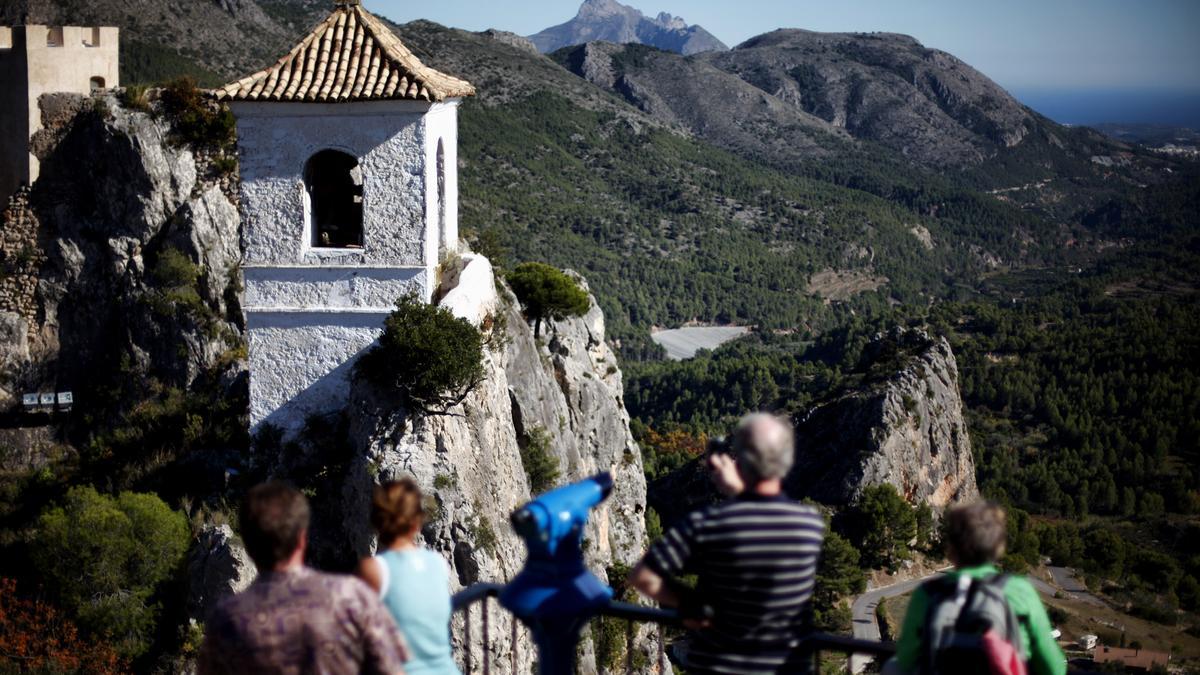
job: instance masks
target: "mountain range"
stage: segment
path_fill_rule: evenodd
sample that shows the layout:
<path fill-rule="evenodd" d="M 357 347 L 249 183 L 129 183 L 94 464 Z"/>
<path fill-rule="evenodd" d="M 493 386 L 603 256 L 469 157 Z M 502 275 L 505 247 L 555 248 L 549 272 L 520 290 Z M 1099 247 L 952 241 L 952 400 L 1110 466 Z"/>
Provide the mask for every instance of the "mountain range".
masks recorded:
<path fill-rule="evenodd" d="M 641 11 L 613 0 L 585 0 L 574 18 L 565 23 L 546 29 L 528 37 L 542 53 L 549 53 L 564 47 L 595 41 L 642 44 L 687 55 L 710 51 L 723 51 L 728 49 L 720 40 L 698 25 L 688 25 L 684 19 L 663 12 L 652 18 L 645 16 Z"/>
<path fill-rule="evenodd" d="M 732 49 L 686 55 L 646 45 L 593 42 L 542 55 L 521 37 L 497 31 L 473 33 L 419 21 L 392 28 L 427 64 L 475 83 L 479 96 L 466 102 L 461 115 L 462 222 L 477 234 L 487 231 L 516 260 L 541 259 L 587 274 L 610 322 L 610 336 L 626 356 L 652 353 L 647 328 L 693 321 L 820 329 L 834 324 L 842 305 L 860 309 L 892 303 L 923 303 L 973 281 L 982 272 L 1019 264 L 1042 264 L 1070 239 L 1083 249 L 1107 245 L 1084 227 L 1088 214 L 1138 186 L 1162 181 L 1175 161 L 1083 128 L 1063 128 L 1019 103 L 984 75 L 952 56 L 896 34 L 832 34 L 784 29 L 753 38 Z M 116 24 L 122 27 L 122 81 L 145 83 L 188 71 L 216 85 L 269 64 L 328 10 L 320 0 L 230 0 L 184 4 L 150 0 L 134 15 L 116 0 L 81 3 L 23 0 L 1 20 L 23 15 L 31 21 Z M 588 0 L 581 14 L 633 16 L 612 1 Z"/>

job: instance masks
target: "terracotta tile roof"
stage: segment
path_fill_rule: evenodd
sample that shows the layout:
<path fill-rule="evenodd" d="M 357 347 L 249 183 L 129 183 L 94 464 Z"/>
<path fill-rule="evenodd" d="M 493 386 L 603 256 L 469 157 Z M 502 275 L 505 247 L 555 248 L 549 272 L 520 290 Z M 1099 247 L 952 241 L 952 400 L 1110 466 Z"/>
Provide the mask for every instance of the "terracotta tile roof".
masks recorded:
<path fill-rule="evenodd" d="M 469 83 L 426 66 L 376 17 L 367 11 L 355 0 L 339 0 L 333 12 L 293 49 L 273 65 L 238 81 L 213 90 L 212 94 L 219 100 L 309 102 L 340 102 L 374 100 L 405 100 L 440 101 L 449 98 L 475 95 L 474 87 Z"/>

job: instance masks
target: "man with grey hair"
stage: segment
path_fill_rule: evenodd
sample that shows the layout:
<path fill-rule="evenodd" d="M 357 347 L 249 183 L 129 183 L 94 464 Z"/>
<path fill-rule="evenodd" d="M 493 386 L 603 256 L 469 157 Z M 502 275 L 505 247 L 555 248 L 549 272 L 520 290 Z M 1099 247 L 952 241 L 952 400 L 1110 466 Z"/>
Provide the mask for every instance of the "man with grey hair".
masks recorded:
<path fill-rule="evenodd" d="M 741 485 L 741 491 L 725 502 L 693 512 L 668 530 L 648 551 L 629 578 L 638 590 L 665 606 L 678 607 L 688 626 L 698 631 L 684 664 L 689 672 L 716 673 L 753 673 L 802 672 L 809 660 L 796 653 L 796 646 L 809 629 L 810 603 L 824 531 L 824 521 L 817 509 L 793 501 L 783 493 L 782 482 L 794 460 L 794 439 L 789 422 L 763 412 L 744 416 L 732 435 L 732 458 L 709 460 L 718 486 Z M 698 574 L 697 588 L 690 589 L 676 581 L 683 574 Z"/>

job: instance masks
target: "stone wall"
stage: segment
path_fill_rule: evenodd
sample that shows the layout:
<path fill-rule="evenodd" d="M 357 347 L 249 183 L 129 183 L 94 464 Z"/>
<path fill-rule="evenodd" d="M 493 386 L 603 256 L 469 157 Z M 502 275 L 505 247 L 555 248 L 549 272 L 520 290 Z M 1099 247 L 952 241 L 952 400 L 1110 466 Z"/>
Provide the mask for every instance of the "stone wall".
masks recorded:
<path fill-rule="evenodd" d="M 29 203 L 30 190 L 26 187 L 17 191 L 9 201 L 0 220 L 0 313 L 14 313 L 28 322 L 35 321 L 37 309 L 36 294 L 38 279 L 38 270 L 46 258 L 38 243 L 38 220 Z"/>

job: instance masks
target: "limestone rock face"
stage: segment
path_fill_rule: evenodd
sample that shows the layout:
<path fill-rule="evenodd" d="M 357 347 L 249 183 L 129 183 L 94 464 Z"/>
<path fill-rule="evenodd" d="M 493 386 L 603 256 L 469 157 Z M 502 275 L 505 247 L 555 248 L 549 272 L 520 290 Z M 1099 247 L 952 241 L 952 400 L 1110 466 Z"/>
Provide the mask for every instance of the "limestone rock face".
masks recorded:
<path fill-rule="evenodd" d="M 896 331 L 873 342 L 866 357 L 875 360 L 872 371 L 886 370 L 880 380 L 811 410 L 797 425 L 797 463 L 788 480 L 788 492 L 829 504 L 845 504 L 854 500 L 866 486 L 890 483 L 911 503 L 926 502 L 936 510 L 978 497 L 972 451 L 959 390 L 957 362 L 945 338 L 932 338 L 920 331 Z"/>
<path fill-rule="evenodd" d="M 641 11 L 612 0 L 585 0 L 574 18 L 565 23 L 545 29 L 529 38 L 541 52 L 548 53 L 566 46 L 600 40 L 616 43 L 638 43 L 686 55 L 709 51 L 723 51 L 728 48 L 705 29 L 697 25 L 688 25 L 683 19 L 664 12 L 654 17 L 646 17 Z"/>
<path fill-rule="evenodd" d="M 30 142 L 42 165 L 39 181 L 13 198 L 3 215 L 3 258 L 19 271 L 0 291 L 0 330 L 6 337 L 0 356 L 0 405 L 22 392 L 73 391 L 77 412 L 133 406 L 138 400 L 112 401 L 111 382 L 147 377 L 164 386 L 186 391 L 203 376 L 221 381 L 225 394 L 236 395 L 236 387 L 244 386 L 244 363 L 236 356 L 242 321 L 236 298 L 240 281 L 239 216 L 210 167 L 186 146 L 172 140 L 169 121 L 122 107 L 116 98 L 55 94 L 41 97 L 44 127 Z M 173 264 L 168 274 L 157 270 L 165 259 Z M 33 436 L 18 446 L 36 448 Z"/>
<path fill-rule="evenodd" d="M 333 544 L 367 556 L 375 542 L 367 521 L 371 491 L 376 483 L 404 475 L 414 476 L 426 494 L 427 521 L 421 534 L 425 545 L 443 555 L 451 565 L 454 590 L 482 581 L 505 582 L 517 574 L 523 563 L 526 549 L 510 528 L 508 514 L 532 498 L 520 454 L 534 426 L 545 429 L 560 466 L 558 486 L 605 470 L 613 473 L 615 488 L 608 501 L 593 511 L 585 536 L 585 555 L 591 569 L 603 579 L 613 563 L 629 565 L 639 557 L 644 547 L 645 488 L 640 453 L 631 436 L 621 396 L 621 375 L 604 340 L 604 319 L 594 302 L 587 316 L 546 325 L 541 342 L 535 339 L 510 291 L 493 285 L 489 266 L 485 277 L 472 267 L 489 265 L 485 258 L 468 256 L 467 268 L 446 276 L 474 286 L 470 290 L 446 292 L 441 303 L 489 331 L 503 331 L 505 338 L 495 337 L 485 356 L 485 378 L 463 402 L 440 415 L 413 414 L 363 382 L 355 381 L 348 413 L 352 446 L 356 448 L 342 491 L 343 541 Z M 493 669 L 508 673 L 512 662 L 508 615 L 492 610 L 496 627 L 489 642 Z M 528 672 L 534 656 L 531 642 L 521 637 L 516 656 L 519 671 Z M 596 672 L 593 651 L 585 640 L 581 672 Z M 453 631 L 457 654 L 464 648 L 461 614 Z M 653 645 L 645 631 L 638 635 L 637 647 L 650 657 Z M 478 664 L 483 655 L 476 625 L 470 647 Z"/>
<path fill-rule="evenodd" d="M 786 492 L 796 499 L 808 498 L 832 506 L 848 506 L 869 486 L 890 483 L 911 503 L 927 502 L 936 513 L 953 504 L 978 498 L 972 451 L 959 390 L 957 362 L 945 338 L 932 338 L 920 330 L 899 330 L 880 336 L 864 351 L 864 383 L 832 396 L 796 420 L 796 462 L 785 483 Z M 662 517 L 665 524 L 673 521 L 691 509 L 720 499 L 697 461 L 655 481 L 650 488 L 650 504 Z"/>
<path fill-rule="evenodd" d="M 193 546 L 188 559 L 189 590 L 188 599 L 188 612 L 191 618 L 203 622 L 221 599 L 228 595 L 236 594 L 247 588 L 257 575 L 257 571 L 251 559 L 229 525 L 209 525 L 201 532 Z"/>

